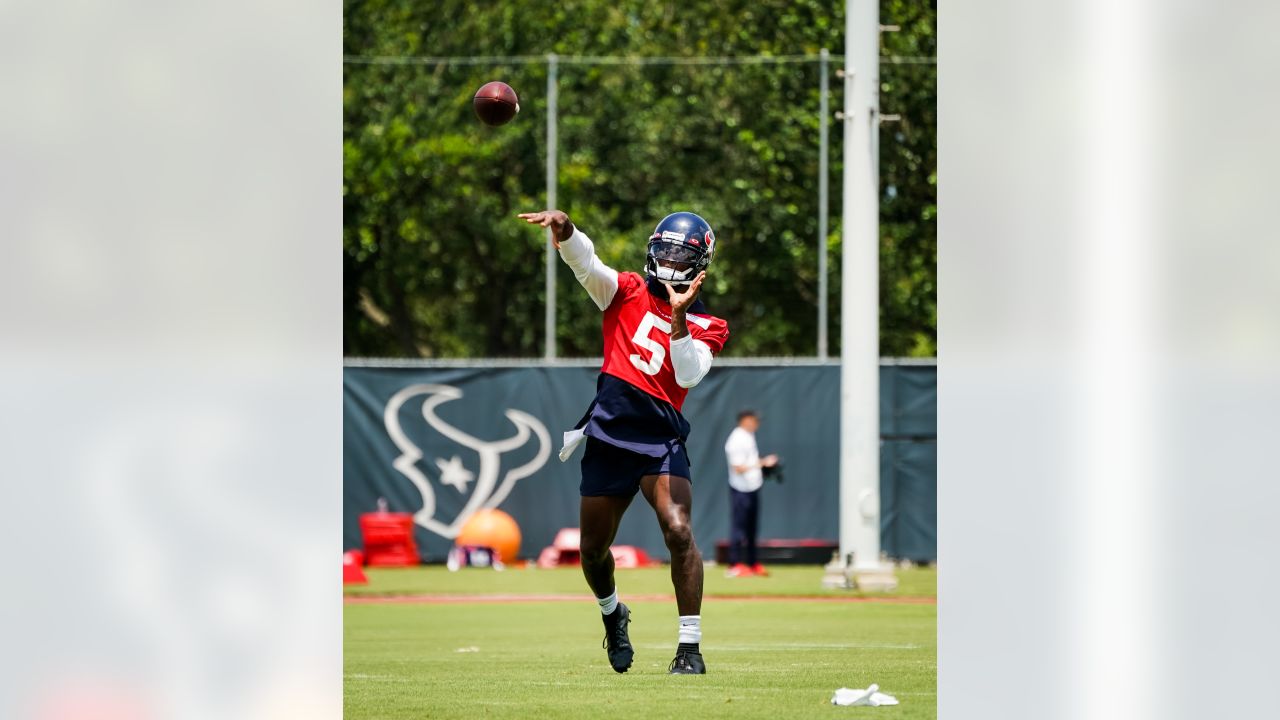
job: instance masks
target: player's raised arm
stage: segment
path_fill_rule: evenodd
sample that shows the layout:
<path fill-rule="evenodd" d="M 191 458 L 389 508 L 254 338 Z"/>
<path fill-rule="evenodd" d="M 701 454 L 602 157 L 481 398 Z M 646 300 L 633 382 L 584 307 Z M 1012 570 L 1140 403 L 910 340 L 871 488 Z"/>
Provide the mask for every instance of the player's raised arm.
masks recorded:
<path fill-rule="evenodd" d="M 562 258 L 573 270 L 577 279 L 602 311 L 609 306 L 618 288 L 618 273 L 604 264 L 594 253 L 594 245 L 586 235 L 576 228 L 565 212 L 558 210 L 549 210 L 540 212 L 522 213 L 517 216 L 529 223 L 551 228 L 553 245 L 557 248 Z"/>
<path fill-rule="evenodd" d="M 552 229 L 552 241 L 555 248 L 561 249 L 561 243 L 569 239 L 575 231 L 575 227 L 565 212 L 557 210 L 549 210 L 526 213 L 521 213 L 517 217 L 531 224 L 535 224 Z"/>
<path fill-rule="evenodd" d="M 701 271 L 684 292 L 678 292 L 670 285 L 666 285 L 672 312 L 670 343 L 672 364 L 678 386 L 689 388 L 696 386 L 708 373 L 712 364 L 712 351 L 706 343 L 692 338 L 687 326 L 687 311 L 691 307 L 699 292 L 706 273 Z"/>

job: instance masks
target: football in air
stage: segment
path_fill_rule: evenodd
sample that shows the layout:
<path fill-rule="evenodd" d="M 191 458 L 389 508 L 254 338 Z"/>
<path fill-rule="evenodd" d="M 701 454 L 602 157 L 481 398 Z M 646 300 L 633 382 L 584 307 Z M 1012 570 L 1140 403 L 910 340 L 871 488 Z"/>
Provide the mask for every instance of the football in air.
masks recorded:
<path fill-rule="evenodd" d="M 514 90 L 507 84 L 499 81 L 493 81 L 485 84 L 476 93 L 473 100 L 474 110 L 478 118 L 488 126 L 498 126 L 508 123 L 519 111 L 519 105 L 518 98 Z"/>

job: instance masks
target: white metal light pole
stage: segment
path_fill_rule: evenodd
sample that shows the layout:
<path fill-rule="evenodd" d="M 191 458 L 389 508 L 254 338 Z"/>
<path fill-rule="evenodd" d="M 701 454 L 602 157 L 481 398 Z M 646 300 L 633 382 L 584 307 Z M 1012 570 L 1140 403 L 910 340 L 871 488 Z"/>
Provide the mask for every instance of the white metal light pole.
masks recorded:
<path fill-rule="evenodd" d="M 558 57 L 553 53 L 547 56 L 548 69 L 547 84 L 547 155 L 546 160 L 547 210 L 555 209 L 557 198 L 558 172 L 557 158 L 558 152 L 557 121 L 558 109 Z M 545 344 L 544 355 L 545 359 L 552 360 L 556 358 L 556 252 L 552 243 L 552 231 L 549 227 L 546 232 L 545 281 L 545 291 L 546 301 L 544 323 Z"/>
<path fill-rule="evenodd" d="M 817 356 L 825 361 L 828 356 L 828 243 L 829 169 L 829 99 L 830 91 L 828 75 L 829 51 L 825 47 L 820 50 L 820 129 L 819 172 L 818 271 L 818 327 Z"/>
<path fill-rule="evenodd" d="M 879 13 L 879 0 L 846 0 L 846 29 L 842 247 L 842 271 L 840 475 L 840 554 L 845 561 L 853 554 L 852 574 L 860 588 L 880 588 L 896 584 L 890 569 L 882 567 L 880 560 L 879 435 L 878 233 L 878 182 L 875 152 L 878 129 Z"/>

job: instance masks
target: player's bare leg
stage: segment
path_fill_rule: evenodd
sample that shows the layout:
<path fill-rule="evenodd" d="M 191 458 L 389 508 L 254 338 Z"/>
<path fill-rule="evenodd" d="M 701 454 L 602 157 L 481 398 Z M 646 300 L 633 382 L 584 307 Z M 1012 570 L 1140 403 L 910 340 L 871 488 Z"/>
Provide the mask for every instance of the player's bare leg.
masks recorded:
<path fill-rule="evenodd" d="M 671 555 L 671 574 L 680 615 L 699 615 L 703 590 L 703 569 L 702 558 L 694 540 L 690 521 L 692 498 L 691 482 L 686 478 L 664 475 L 642 477 L 641 487 L 646 499 L 655 510 L 666 545 Z"/>
<path fill-rule="evenodd" d="M 599 603 L 606 631 L 604 644 L 612 667 L 618 673 L 626 672 L 631 665 L 634 652 L 627 632 L 630 616 L 628 608 L 618 601 L 614 576 L 614 561 L 610 549 L 623 515 L 633 496 L 583 496 L 580 505 L 580 554 L 584 575 Z"/>
<path fill-rule="evenodd" d="M 632 500 L 632 496 L 597 496 L 581 498 L 580 511 L 580 550 L 583 573 L 590 587 L 598 598 L 607 597 L 615 592 L 614 561 L 610 549 L 623 515 Z"/>
<path fill-rule="evenodd" d="M 703 590 L 703 562 L 693 536 L 690 520 L 692 500 L 691 482 L 687 478 L 662 475 L 642 477 L 641 487 L 646 499 L 655 510 L 666 544 L 671 555 L 671 573 L 680 619 L 680 633 L 677 654 L 669 670 L 674 674 L 704 674 L 705 668 L 699 647 L 701 635 L 700 624 L 700 612 Z"/>

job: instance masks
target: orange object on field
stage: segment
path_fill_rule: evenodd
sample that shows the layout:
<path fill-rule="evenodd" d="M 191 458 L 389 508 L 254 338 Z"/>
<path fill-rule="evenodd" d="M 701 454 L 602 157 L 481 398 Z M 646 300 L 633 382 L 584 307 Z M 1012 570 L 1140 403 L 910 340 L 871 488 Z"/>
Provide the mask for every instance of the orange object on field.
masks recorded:
<path fill-rule="evenodd" d="M 455 545 L 483 546 L 493 548 L 497 553 L 502 563 L 507 564 L 513 563 L 517 558 L 521 543 L 521 533 L 518 525 L 510 515 L 500 510 L 492 509 L 483 509 L 478 511 L 465 522 L 455 540 Z"/>
<path fill-rule="evenodd" d="M 375 512 L 360 515 L 359 522 L 364 544 L 366 564 L 370 566 L 406 566 L 417 565 L 421 563 L 413 536 L 413 516 L 408 513 Z"/>

